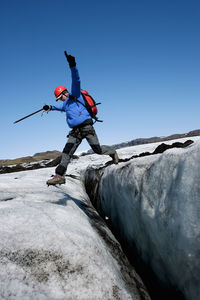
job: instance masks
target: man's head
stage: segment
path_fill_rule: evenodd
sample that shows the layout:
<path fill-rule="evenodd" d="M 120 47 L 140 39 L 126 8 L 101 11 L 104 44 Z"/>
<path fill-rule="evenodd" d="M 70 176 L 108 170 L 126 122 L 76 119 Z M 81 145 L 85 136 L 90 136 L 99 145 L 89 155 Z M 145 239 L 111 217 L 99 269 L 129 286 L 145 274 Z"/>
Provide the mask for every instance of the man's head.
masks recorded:
<path fill-rule="evenodd" d="M 61 101 L 65 101 L 69 94 L 69 93 L 66 87 L 62 86 L 57 86 L 54 92 L 54 93 L 56 97 L 56 101 L 61 100 Z"/>

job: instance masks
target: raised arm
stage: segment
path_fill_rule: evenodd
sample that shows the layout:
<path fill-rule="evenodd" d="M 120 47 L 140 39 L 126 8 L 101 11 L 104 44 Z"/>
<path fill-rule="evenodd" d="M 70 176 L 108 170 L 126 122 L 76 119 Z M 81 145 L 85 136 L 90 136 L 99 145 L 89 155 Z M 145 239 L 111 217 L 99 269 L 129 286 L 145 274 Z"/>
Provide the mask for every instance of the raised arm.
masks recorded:
<path fill-rule="evenodd" d="M 80 85 L 80 78 L 78 70 L 76 67 L 76 64 L 75 57 L 72 56 L 67 54 L 67 53 L 65 50 L 65 55 L 69 64 L 70 70 L 71 68 L 72 82 L 71 92 L 72 96 L 73 96 L 77 98 L 80 96 L 80 90 L 81 92 Z"/>

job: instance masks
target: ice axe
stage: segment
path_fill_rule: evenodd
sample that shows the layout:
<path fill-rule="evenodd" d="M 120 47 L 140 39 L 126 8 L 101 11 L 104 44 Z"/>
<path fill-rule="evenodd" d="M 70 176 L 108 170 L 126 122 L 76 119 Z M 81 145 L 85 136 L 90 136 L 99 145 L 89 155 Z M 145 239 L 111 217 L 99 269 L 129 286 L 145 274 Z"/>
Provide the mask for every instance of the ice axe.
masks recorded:
<path fill-rule="evenodd" d="M 15 121 L 14 124 L 19 122 L 37 113 L 38 113 L 43 110 L 43 108 L 41 109 L 36 111 L 20 119 Z"/>

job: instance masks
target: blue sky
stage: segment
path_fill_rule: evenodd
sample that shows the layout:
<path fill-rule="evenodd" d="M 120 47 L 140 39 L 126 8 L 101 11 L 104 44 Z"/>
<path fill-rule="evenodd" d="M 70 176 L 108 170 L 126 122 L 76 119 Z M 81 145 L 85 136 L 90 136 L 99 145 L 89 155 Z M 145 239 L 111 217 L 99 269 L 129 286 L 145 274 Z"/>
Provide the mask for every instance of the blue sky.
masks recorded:
<path fill-rule="evenodd" d="M 0 159 L 12 158 L 30 155 L 39 152 L 50 150 L 62 150 L 66 142 L 66 136 L 69 130 L 65 120 L 64 113 L 52 112 L 42 117 L 38 114 L 17 124 L 12 124 L 15 120 L 41 108 L 45 104 L 55 104 L 54 90 L 57 85 L 64 85 L 70 88 L 71 82 L 70 70 L 64 56 L 64 50 L 75 56 L 81 79 L 81 87 L 89 91 L 97 101 L 103 102 L 99 109 L 99 118 L 105 121 L 94 125 L 101 144 L 111 144 L 128 141 L 139 137 L 164 136 L 176 133 L 182 133 L 199 128 L 200 94 L 200 1 L 171 0 L 165 1 L 133 0 L 103 1 L 51 1 L 22 1 L 18 0 L 1 4 L 0 14 L 1 42 L 0 58 L 1 64 L 0 80 L 1 86 L 1 132 Z M 83 142 L 78 151 L 89 149 L 87 142 Z"/>

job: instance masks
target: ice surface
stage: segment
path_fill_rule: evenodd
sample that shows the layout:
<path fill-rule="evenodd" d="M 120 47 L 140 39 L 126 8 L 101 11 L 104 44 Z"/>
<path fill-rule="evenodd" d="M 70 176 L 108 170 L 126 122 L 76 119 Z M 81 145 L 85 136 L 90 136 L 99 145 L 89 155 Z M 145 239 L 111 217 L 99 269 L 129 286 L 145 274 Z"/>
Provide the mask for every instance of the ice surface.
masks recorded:
<path fill-rule="evenodd" d="M 85 299 L 89 300 L 104 299 L 149 299 L 145 288 L 123 254 L 119 245 L 102 220 L 91 206 L 83 185 L 82 181 L 86 168 L 90 166 L 97 169 L 109 161 L 111 157 L 96 154 L 81 157 L 71 162 L 67 173 L 76 176 L 73 178 L 67 177 L 66 185 L 58 187 L 47 187 L 45 182 L 54 172 L 54 168 L 50 168 L 6 174 L 0 175 L 0 299 Z M 198 197 L 198 181 L 199 175 L 197 160 L 198 154 L 196 145 L 187 149 L 169 150 L 165 154 L 146 157 L 106 168 L 101 188 L 105 200 L 104 204 L 107 220 L 115 218 L 128 239 L 135 239 L 139 246 L 143 245 L 143 253 L 144 259 L 150 259 L 155 270 L 163 277 L 169 272 L 172 281 L 178 281 L 181 288 L 185 285 L 191 289 L 189 274 L 199 272 L 199 264 L 196 260 L 196 244 L 199 240 L 199 226 L 196 219 L 199 214 Z M 120 158 L 126 158 L 145 151 L 153 152 L 159 143 L 129 147 L 117 150 Z M 163 263 L 164 269 L 160 269 L 159 260 L 167 260 Z M 184 275 L 182 281 L 178 278 L 181 271 Z M 141 195 L 140 209 L 138 204 L 139 199 L 137 195 Z M 173 181 L 168 175 L 173 174 Z M 192 137 L 192 141 L 200 139 Z M 191 193 L 193 198 L 187 198 Z"/>
<path fill-rule="evenodd" d="M 67 172 L 76 175 L 76 180 L 67 176 L 66 185 L 55 187 L 47 187 L 45 182 L 54 172 L 54 168 L 50 168 L 6 174 L 0 175 L 0 299 L 82 299 L 88 300 L 105 299 L 149 299 L 147 292 L 140 279 L 128 262 L 121 249 L 119 244 L 108 230 L 104 222 L 90 205 L 89 200 L 81 180 L 84 170 L 88 164 L 100 165 L 111 158 L 90 156 L 80 158 L 80 160 L 73 161 Z"/>
<path fill-rule="evenodd" d="M 155 155 L 133 159 L 128 162 L 110 166 L 104 169 L 100 182 L 98 195 L 99 199 L 97 204 L 99 208 L 117 230 L 121 233 L 121 237 L 126 240 L 129 246 L 136 245 L 144 261 L 150 265 L 160 280 L 168 286 L 174 286 L 181 291 L 187 300 L 199 300 L 200 290 L 200 214 L 200 186 L 199 182 L 200 174 L 200 137 L 191 138 L 195 143 L 184 149 L 177 148 L 168 150 L 162 154 Z M 132 147 L 135 154 L 146 151 L 153 152 L 159 143 Z M 124 148 L 118 151 L 120 158 L 130 156 L 130 148 Z M 165 143 L 171 144 L 175 141 L 169 141 Z M 183 142 L 188 139 L 182 139 L 179 141 Z"/>

